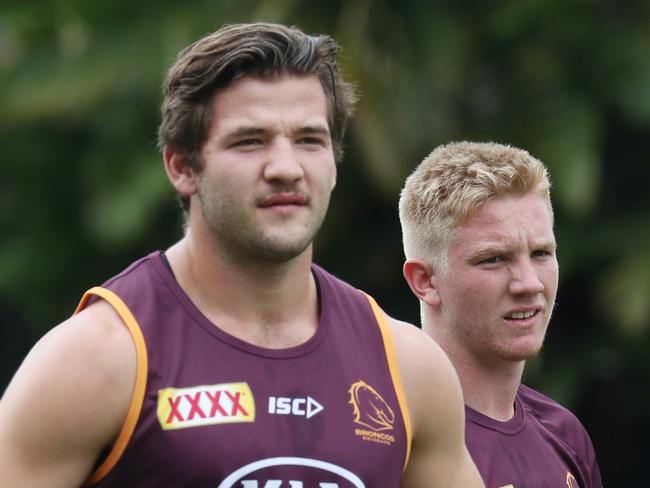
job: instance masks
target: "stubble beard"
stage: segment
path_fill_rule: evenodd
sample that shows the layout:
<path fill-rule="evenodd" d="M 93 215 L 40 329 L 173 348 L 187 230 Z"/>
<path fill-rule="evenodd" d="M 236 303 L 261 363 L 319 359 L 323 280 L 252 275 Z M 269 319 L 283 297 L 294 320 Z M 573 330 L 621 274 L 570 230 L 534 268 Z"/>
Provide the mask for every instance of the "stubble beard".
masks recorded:
<path fill-rule="evenodd" d="M 539 355 L 543 344 L 543 339 L 538 345 L 527 347 L 522 349 L 521 347 L 517 348 L 506 348 L 506 347 L 499 349 L 497 353 L 501 359 L 508 361 L 515 362 L 528 361 L 526 360 L 532 359 Z"/>
<path fill-rule="evenodd" d="M 450 331 L 455 338 L 451 341 L 467 344 L 464 346 L 469 348 L 466 352 L 488 363 L 495 361 L 524 362 L 539 355 L 542 349 L 547 327 L 545 327 L 542 337 L 537 340 L 537 335 L 526 338 L 526 342 L 517 344 L 522 338 L 509 338 L 503 335 L 503 331 L 498 327 L 487 334 L 478 332 L 472 327 L 463 326 L 458 322 L 459 318 L 455 317 L 452 321 L 454 325 Z M 488 328 L 488 324 L 484 323 L 480 326 Z M 474 326 L 478 325 L 474 322 Z"/>
<path fill-rule="evenodd" d="M 219 248 L 235 259 L 250 262 L 254 261 L 278 264 L 284 263 L 302 254 L 313 241 L 324 220 L 327 208 L 327 201 L 323 209 L 316 215 L 312 215 L 310 220 L 302 224 L 296 229 L 295 225 L 283 235 L 281 229 L 275 228 L 270 232 L 246 212 L 242 206 L 233 206 L 224 202 L 228 199 L 220 199 L 215 197 L 210 190 L 201 189 L 199 198 L 202 214 L 213 240 Z M 290 233 L 296 236 L 286 236 Z M 276 227 L 282 227 L 281 223 Z"/>
<path fill-rule="evenodd" d="M 550 318 L 548 317 L 545 324 L 543 332 L 541 332 L 541 337 L 537 338 L 537 333 L 532 337 L 528 338 L 528 342 L 524 344 L 516 344 L 517 341 L 522 340 L 518 338 L 512 340 L 514 343 L 509 343 L 497 348 L 497 354 L 504 360 L 515 362 L 526 361 L 534 358 L 538 356 L 542 350 Z"/>

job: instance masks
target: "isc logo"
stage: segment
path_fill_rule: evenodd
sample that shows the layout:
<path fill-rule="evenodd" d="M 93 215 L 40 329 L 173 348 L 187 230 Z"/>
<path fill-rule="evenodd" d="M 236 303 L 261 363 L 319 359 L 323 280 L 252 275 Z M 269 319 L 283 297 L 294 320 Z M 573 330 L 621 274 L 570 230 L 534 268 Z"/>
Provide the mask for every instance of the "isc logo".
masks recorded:
<path fill-rule="evenodd" d="M 322 411 L 324 407 L 311 397 L 301 398 L 278 397 L 270 396 L 268 404 L 268 414 L 274 414 L 287 415 L 304 416 L 308 419 Z"/>

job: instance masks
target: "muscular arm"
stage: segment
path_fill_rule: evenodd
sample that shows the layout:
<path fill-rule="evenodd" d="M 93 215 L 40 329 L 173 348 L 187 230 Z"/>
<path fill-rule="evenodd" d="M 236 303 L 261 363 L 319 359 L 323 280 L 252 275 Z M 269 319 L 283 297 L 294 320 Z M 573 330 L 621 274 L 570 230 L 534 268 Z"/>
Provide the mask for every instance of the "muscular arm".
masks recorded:
<path fill-rule="evenodd" d="M 135 349 L 129 333 L 117 315 L 106 302 L 98 302 L 55 328 L 42 338 L 28 355 L 0 400 L 0 479 L 3 487 L 58 488 L 80 486 L 89 474 L 99 454 L 118 434 L 127 411 L 135 379 L 136 362 Z"/>
<path fill-rule="evenodd" d="M 485 487 L 479 473 L 470 456 L 465 444 L 464 433 L 464 408 L 460 384 L 454 369 L 444 353 L 432 339 L 412 325 L 392 320 L 391 322 L 398 362 L 412 423 L 413 435 L 412 447 L 410 459 L 401 481 L 401 488 L 458 487 L 471 488 Z"/>

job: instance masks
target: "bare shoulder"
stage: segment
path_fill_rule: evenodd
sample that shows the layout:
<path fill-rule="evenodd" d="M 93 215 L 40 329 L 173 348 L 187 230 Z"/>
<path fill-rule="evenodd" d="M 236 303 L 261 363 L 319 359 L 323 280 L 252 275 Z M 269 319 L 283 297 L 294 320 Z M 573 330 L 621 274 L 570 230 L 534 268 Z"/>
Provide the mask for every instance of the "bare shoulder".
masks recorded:
<path fill-rule="evenodd" d="M 5 393 L 7 400 L 14 394 L 14 390 L 28 385 L 44 387 L 48 385 L 65 390 L 67 395 L 72 394 L 79 399 L 88 398 L 86 394 L 101 391 L 110 384 L 113 388 L 124 381 L 124 375 L 134 378 L 135 368 L 135 348 L 129 332 L 118 315 L 109 304 L 103 301 L 99 301 L 52 329 L 37 342 L 25 359 Z"/>
<path fill-rule="evenodd" d="M 411 455 L 400 485 L 405 488 L 423 488 L 433 486 L 478 488 L 484 486 L 477 470 L 466 448 L 464 440 L 464 407 L 460 383 L 454 368 L 444 352 L 433 339 L 414 325 L 389 318 L 401 380 L 403 385 L 412 426 Z"/>
<path fill-rule="evenodd" d="M 392 330 L 399 367 L 408 395 L 409 385 L 413 391 L 415 397 L 419 398 L 424 393 L 431 390 L 456 396 L 461 396 L 460 385 L 456 372 L 444 351 L 430 336 L 412 324 L 390 318 L 388 320 Z"/>
<path fill-rule="evenodd" d="M 7 486 L 70 486 L 83 480 L 92 468 L 97 456 L 117 435 L 127 411 L 135 379 L 136 365 L 135 346 L 128 330 L 112 307 L 104 301 L 99 301 L 51 330 L 33 347 L 7 388 L 0 402 L 0 430 L 3 434 L 0 444 L 0 478 L 9 481 Z"/>

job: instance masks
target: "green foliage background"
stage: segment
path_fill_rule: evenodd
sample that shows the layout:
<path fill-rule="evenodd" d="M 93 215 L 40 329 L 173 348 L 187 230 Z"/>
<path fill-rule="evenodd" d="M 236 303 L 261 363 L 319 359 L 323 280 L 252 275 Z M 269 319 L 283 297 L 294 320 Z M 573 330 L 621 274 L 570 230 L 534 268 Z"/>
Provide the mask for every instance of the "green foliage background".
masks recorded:
<path fill-rule="evenodd" d="M 226 22 L 261 20 L 296 24 L 308 31 L 332 34 L 342 45 L 344 70 L 363 95 L 347 138 L 347 149 L 328 219 L 316 245 L 316 261 L 377 297 L 392 315 L 418 323 L 418 307 L 401 276 L 402 253 L 396 207 L 403 179 L 434 146 L 456 139 L 491 140 L 522 146 L 547 163 L 553 176 L 561 277 L 558 305 L 543 354 L 528 365 L 525 381 L 572 407 L 592 434 L 607 487 L 641 486 L 649 450 L 642 436 L 650 433 L 647 409 L 650 398 L 650 161 L 650 4 L 646 1 L 580 0 L 456 1 L 378 0 L 341 1 L 255 0 L 171 1 L 5 0 L 0 6 L 0 388 L 5 386 L 31 345 L 50 328 L 67 317 L 85 289 L 108 278 L 145 252 L 170 245 L 181 236 L 181 218 L 155 146 L 160 86 L 165 71 L 181 47 Z"/>

